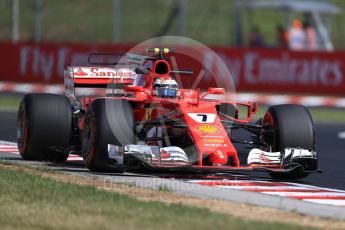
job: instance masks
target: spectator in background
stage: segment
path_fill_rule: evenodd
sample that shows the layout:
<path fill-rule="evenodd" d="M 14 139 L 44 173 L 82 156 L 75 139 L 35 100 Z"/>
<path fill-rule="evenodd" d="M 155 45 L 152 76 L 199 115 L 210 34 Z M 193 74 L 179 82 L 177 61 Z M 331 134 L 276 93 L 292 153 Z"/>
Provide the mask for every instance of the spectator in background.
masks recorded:
<path fill-rule="evenodd" d="M 279 48 L 286 49 L 288 48 L 289 38 L 289 34 L 284 28 L 282 25 L 277 25 L 277 47 Z"/>
<path fill-rule="evenodd" d="M 318 50 L 318 38 L 314 28 L 307 22 L 305 22 L 304 21 L 303 26 L 305 32 L 306 40 L 306 49 L 309 50 Z"/>
<path fill-rule="evenodd" d="M 288 48 L 288 33 L 283 26 L 279 24 L 279 26 L 278 24 L 276 28 L 277 30 L 277 48 L 281 48 L 285 49 Z"/>
<path fill-rule="evenodd" d="M 258 27 L 256 26 L 254 26 L 251 31 L 250 35 L 249 36 L 249 47 L 254 48 L 263 47 L 265 46 L 263 38 Z"/>
<path fill-rule="evenodd" d="M 289 48 L 292 50 L 301 50 L 305 49 L 306 39 L 306 34 L 302 27 L 302 22 L 296 19 L 292 21 L 292 23 L 291 27 L 289 31 Z"/>

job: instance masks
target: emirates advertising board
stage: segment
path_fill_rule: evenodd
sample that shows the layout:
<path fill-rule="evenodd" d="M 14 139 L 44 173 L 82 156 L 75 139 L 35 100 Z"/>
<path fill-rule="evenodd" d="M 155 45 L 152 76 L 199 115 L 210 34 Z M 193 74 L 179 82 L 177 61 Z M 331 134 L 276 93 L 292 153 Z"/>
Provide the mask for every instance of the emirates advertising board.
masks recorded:
<path fill-rule="evenodd" d="M 211 47 L 223 60 L 230 70 L 238 92 L 257 92 L 290 94 L 336 95 L 341 96 L 345 95 L 345 82 L 344 75 L 345 51 L 327 52 L 292 52 L 287 50 L 273 49 L 252 49 L 217 47 Z M 0 81 L 54 84 L 59 83 L 63 84 L 63 72 L 66 66 L 88 66 L 88 58 L 91 53 L 110 53 L 123 54 L 133 46 L 131 45 L 103 45 L 81 44 L 54 44 L 46 43 L 42 44 L 22 43 L 15 44 L 7 43 L 0 43 L 1 56 L 0 69 Z M 206 50 L 196 60 L 203 60 L 203 63 L 192 61 L 177 52 L 174 58 L 179 68 L 191 68 L 195 73 L 199 73 L 201 69 L 205 69 L 205 73 L 199 84 L 200 89 L 213 86 L 212 75 L 222 75 L 221 71 L 217 67 L 213 53 Z M 183 78 L 185 82 L 193 82 L 193 77 Z M 94 74 L 98 74 L 97 69 L 93 69 Z M 181 48 L 188 49 L 188 47 L 176 47 Z"/>

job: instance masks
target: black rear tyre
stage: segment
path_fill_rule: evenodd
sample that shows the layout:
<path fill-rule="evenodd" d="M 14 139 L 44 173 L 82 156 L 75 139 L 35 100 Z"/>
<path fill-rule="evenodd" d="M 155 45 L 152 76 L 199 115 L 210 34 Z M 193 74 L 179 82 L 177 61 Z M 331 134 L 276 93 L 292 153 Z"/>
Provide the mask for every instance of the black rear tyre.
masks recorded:
<path fill-rule="evenodd" d="M 123 165 L 120 165 L 108 156 L 108 144 L 119 146 L 123 146 L 135 143 L 134 123 L 133 112 L 131 107 L 128 102 L 123 100 L 103 99 L 96 99 L 90 106 L 85 117 L 82 139 L 82 151 L 84 163 L 89 170 L 95 172 L 123 172 Z"/>
<path fill-rule="evenodd" d="M 68 154 L 56 150 L 68 149 L 72 134 L 72 113 L 68 98 L 62 95 L 46 94 L 27 94 L 22 98 L 17 115 L 17 141 L 19 152 L 23 159 L 28 160 L 63 162 L 68 158 Z"/>
<path fill-rule="evenodd" d="M 301 105 L 286 104 L 282 105 L 278 105 L 270 107 L 266 113 L 263 119 L 263 124 L 271 127 L 274 131 L 274 140 L 272 140 L 272 151 L 282 151 L 286 148 L 300 148 L 312 150 L 316 150 L 314 125 L 312 118 L 307 108 Z M 281 179 L 299 179 L 308 176 L 308 174 L 302 170 L 298 170 L 290 173 L 273 172 L 269 174 L 272 178 Z"/>

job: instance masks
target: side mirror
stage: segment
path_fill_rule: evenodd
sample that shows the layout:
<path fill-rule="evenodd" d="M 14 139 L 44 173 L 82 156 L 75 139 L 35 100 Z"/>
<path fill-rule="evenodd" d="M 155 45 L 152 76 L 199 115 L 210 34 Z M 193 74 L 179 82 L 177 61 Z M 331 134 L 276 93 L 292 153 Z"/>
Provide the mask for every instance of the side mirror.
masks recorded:
<path fill-rule="evenodd" d="M 208 93 L 211 94 L 225 94 L 225 89 L 223 88 L 208 88 Z"/>
<path fill-rule="evenodd" d="M 258 109 L 258 102 L 254 102 L 253 101 L 251 110 L 252 114 L 253 114 L 257 113 Z"/>
<path fill-rule="evenodd" d="M 138 74 L 147 74 L 151 71 L 150 70 L 144 67 L 139 67 L 135 69 L 135 73 Z"/>
<path fill-rule="evenodd" d="M 125 89 L 126 91 L 137 92 L 145 92 L 145 89 L 141 86 L 137 86 L 127 85 L 126 87 L 125 85 Z"/>

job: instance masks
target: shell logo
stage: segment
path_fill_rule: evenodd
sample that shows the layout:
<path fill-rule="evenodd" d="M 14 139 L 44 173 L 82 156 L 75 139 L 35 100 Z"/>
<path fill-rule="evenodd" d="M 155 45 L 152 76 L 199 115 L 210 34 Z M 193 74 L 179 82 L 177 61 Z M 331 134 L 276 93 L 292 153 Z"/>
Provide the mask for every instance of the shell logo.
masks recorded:
<path fill-rule="evenodd" d="M 217 126 L 213 125 L 201 125 L 197 127 L 198 130 L 204 133 L 218 133 L 220 130 L 221 129 Z"/>

